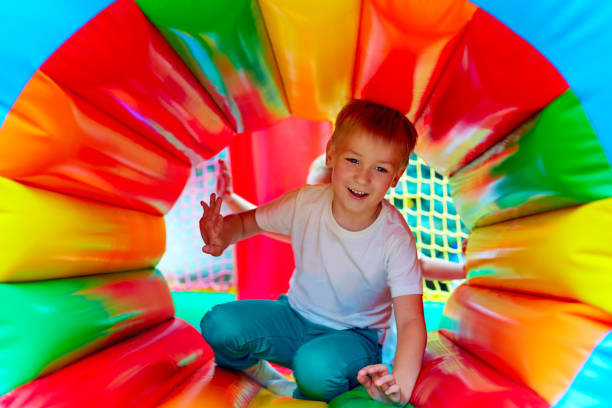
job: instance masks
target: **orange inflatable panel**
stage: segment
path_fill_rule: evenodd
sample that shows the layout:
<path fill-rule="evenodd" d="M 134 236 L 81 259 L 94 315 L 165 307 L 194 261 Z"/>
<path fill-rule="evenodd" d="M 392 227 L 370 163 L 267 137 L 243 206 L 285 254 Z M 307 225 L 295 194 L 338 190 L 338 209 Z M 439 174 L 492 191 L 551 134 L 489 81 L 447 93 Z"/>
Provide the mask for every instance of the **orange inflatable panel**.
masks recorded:
<path fill-rule="evenodd" d="M 427 347 L 424 358 L 422 369 L 414 389 L 411 402 L 415 406 L 421 408 L 481 408 L 504 407 L 537 408 L 547 408 L 551 406 L 529 388 L 520 385 L 507 378 L 460 347 L 438 332 L 429 332 Z"/>
<path fill-rule="evenodd" d="M 557 404 L 595 348 L 612 329 L 612 315 L 601 310 L 581 303 L 494 290 L 466 285 L 462 285 L 454 291 L 447 303 L 440 324 L 440 330 L 452 340 L 512 380 L 530 387 L 551 404 Z"/>
<path fill-rule="evenodd" d="M 0 129 L 0 175 L 34 186 L 135 209 L 158 215 L 168 212 L 182 191 L 190 172 L 190 166 L 160 147 L 111 117 L 80 97 L 60 86 L 41 71 L 37 71 L 28 83 Z"/>

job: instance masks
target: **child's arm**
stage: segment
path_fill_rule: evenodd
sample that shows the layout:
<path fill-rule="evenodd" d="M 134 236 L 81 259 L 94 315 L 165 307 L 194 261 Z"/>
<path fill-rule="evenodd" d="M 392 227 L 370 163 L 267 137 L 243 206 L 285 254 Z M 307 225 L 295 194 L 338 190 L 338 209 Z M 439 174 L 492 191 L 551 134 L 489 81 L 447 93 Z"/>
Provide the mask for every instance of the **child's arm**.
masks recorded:
<path fill-rule="evenodd" d="M 234 213 L 240 213 L 255 209 L 256 206 L 237 194 L 233 192 L 231 176 L 224 160 L 220 159 L 219 158 L 218 163 L 220 171 L 217 181 L 217 193 Z M 263 231 L 263 234 L 280 241 L 284 242 L 291 243 L 290 237 L 286 235 Z"/>
<path fill-rule="evenodd" d="M 422 255 L 420 259 L 422 274 L 425 279 L 447 281 L 445 280 L 465 279 L 466 275 L 464 268 L 464 264 L 456 263 L 435 258 L 430 258 Z"/>
<path fill-rule="evenodd" d="M 393 375 L 400 387 L 402 398 L 401 402 L 407 402 L 410 398 L 420 370 L 427 340 L 424 317 L 422 295 L 406 295 L 393 298 L 393 304 L 397 328 L 397 345 L 394 364 Z"/>
<path fill-rule="evenodd" d="M 398 334 L 398 339 L 393 374 L 389 374 L 387 366 L 382 364 L 367 366 L 360 370 L 358 374 L 358 381 L 365 386 L 369 394 L 373 399 L 384 402 L 404 405 L 409 401 L 420 370 L 426 343 L 426 334 L 423 314 L 422 295 L 405 295 L 393 298 Z"/>
<path fill-rule="evenodd" d="M 200 232 L 205 244 L 201 251 L 214 256 L 220 256 L 227 247 L 231 244 L 262 232 L 255 220 L 255 209 L 237 214 L 232 214 L 224 217 L 220 214 L 220 210 L 222 203 L 222 198 L 218 197 L 213 193 L 210 197 L 210 202 L 208 205 L 202 201 L 203 215 L 200 220 Z"/>
<path fill-rule="evenodd" d="M 237 194 L 233 191 L 231 175 L 224 160 L 218 158 L 219 173 L 217 180 L 216 190 L 218 195 L 222 198 L 224 203 L 235 213 L 245 212 L 256 208 L 256 206 Z"/>

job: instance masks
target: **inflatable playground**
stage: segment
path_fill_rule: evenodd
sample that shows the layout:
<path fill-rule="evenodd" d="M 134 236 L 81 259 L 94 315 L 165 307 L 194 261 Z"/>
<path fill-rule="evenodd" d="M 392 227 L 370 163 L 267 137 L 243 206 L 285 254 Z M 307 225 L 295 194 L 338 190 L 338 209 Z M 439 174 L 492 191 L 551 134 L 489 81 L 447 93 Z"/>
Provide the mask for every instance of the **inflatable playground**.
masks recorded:
<path fill-rule="evenodd" d="M 277 397 L 243 375 L 215 367 L 213 353 L 194 326 L 206 307 L 204 301 L 219 302 L 235 299 L 272 299 L 286 291 L 293 264 L 290 246 L 261 235 L 235 245 L 229 256 L 212 261 L 202 254 L 199 234 L 190 232 L 201 215 L 200 200 L 214 189 L 216 157 L 228 157 L 235 191 L 253 203 L 264 203 L 304 183 L 311 161 L 323 152 L 338 111 L 350 98 L 365 99 L 396 108 L 415 123 L 419 136 L 413 165 L 387 198 L 410 220 L 420 251 L 429 256 L 465 263 L 468 278 L 459 285 L 435 283 L 428 302 L 444 303 L 438 321 L 428 323 L 428 339 L 423 366 L 410 403 L 416 407 L 612 407 L 612 190 L 612 122 L 608 111 L 612 85 L 612 3 L 603 1 L 401 0 L 115 0 L 7 2 L 0 7 L 0 407 L 325 407 L 326 403 Z M 331 407 L 383 407 L 356 388 L 329 402 Z M 183 301 L 198 305 L 186 314 Z"/>

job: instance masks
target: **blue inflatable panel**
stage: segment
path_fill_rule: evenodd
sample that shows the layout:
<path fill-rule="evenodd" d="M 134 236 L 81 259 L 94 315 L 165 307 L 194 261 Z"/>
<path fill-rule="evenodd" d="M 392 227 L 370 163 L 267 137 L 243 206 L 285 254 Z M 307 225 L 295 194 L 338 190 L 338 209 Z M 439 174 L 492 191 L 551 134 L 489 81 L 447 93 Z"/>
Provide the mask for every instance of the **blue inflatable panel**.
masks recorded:
<path fill-rule="evenodd" d="M 609 103 L 612 92 L 612 10 L 612 2 L 599 0 L 569 0 L 560 2 L 556 0 L 518 0 L 514 1 L 488 0 L 472 0 L 473 3 L 494 16 L 535 47 L 559 70 L 581 102 L 608 158 L 612 163 L 612 122 L 609 117 Z"/>
<path fill-rule="evenodd" d="M 76 31 L 97 14 L 114 1 L 110 0 L 60 0 L 56 1 L 40 0 L 32 1 L 5 1 L 0 8 L 0 64 L 0 127 L 12 106 L 26 84 L 34 73 L 50 55 Z"/>

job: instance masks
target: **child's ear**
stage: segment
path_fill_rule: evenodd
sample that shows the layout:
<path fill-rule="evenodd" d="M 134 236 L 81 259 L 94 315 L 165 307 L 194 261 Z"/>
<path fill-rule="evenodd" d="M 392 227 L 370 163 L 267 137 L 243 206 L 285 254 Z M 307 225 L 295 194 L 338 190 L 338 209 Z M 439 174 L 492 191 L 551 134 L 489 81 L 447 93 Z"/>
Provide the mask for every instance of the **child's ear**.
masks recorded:
<path fill-rule="evenodd" d="M 326 152 L 325 163 L 326 167 L 332 167 L 332 155 L 334 151 L 334 147 L 331 138 L 330 139 L 327 144 L 326 148 Z"/>

